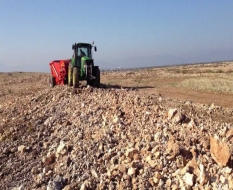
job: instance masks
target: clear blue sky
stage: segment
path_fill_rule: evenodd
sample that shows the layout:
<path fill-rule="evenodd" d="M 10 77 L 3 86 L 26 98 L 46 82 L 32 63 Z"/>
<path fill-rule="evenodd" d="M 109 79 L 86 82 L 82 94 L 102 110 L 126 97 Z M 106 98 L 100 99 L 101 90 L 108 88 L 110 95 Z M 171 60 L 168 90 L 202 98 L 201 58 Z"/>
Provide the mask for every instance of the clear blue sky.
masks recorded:
<path fill-rule="evenodd" d="M 71 47 L 74 42 L 87 42 L 91 43 L 94 40 L 98 50 L 94 55 L 95 63 L 102 68 L 136 67 L 166 65 L 170 64 L 228 60 L 233 59 L 233 0 L 0 0 L 0 71 L 40 71 L 49 72 L 49 62 L 56 59 L 66 59 L 72 57 L 72 51 Z"/>

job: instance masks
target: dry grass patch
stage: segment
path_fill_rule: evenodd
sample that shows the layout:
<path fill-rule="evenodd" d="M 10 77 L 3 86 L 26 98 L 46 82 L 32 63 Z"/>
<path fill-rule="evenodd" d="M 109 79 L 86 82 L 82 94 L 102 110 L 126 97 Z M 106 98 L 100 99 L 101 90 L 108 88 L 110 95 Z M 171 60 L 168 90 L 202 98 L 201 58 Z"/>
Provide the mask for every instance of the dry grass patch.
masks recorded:
<path fill-rule="evenodd" d="M 211 91 L 224 92 L 233 93 L 233 76 L 225 77 L 227 76 L 220 78 L 192 78 L 183 80 L 179 85 L 179 86 L 192 89 L 203 90 Z"/>

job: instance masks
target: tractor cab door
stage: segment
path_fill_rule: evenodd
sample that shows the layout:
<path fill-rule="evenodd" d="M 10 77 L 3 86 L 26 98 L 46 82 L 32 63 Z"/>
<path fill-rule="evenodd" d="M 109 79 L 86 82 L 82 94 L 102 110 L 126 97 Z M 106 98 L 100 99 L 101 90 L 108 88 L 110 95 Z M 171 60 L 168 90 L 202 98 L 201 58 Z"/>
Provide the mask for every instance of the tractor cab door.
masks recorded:
<path fill-rule="evenodd" d="M 86 56 L 90 58 L 92 58 L 91 51 L 91 47 L 89 46 L 80 46 L 76 49 L 76 53 L 77 57 L 82 57 Z"/>

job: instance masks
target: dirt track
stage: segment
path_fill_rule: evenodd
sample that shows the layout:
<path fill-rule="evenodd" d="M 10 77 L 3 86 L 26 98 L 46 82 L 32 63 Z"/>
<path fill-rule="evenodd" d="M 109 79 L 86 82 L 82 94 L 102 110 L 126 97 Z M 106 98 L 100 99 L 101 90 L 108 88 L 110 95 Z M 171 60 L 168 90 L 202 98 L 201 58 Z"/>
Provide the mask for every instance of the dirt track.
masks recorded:
<path fill-rule="evenodd" d="M 187 101 L 191 101 L 196 103 L 209 104 L 213 103 L 216 105 L 226 107 L 233 108 L 233 62 L 229 62 L 225 63 L 205 64 L 186 66 L 170 67 L 150 69 L 145 69 L 133 71 L 128 71 L 120 72 L 117 74 L 106 73 L 102 78 L 102 82 L 106 84 L 123 86 L 129 87 L 133 87 L 137 88 L 144 93 L 152 93 L 159 94 L 165 97 L 170 98 Z M 185 84 L 185 82 L 189 82 L 189 84 Z"/>

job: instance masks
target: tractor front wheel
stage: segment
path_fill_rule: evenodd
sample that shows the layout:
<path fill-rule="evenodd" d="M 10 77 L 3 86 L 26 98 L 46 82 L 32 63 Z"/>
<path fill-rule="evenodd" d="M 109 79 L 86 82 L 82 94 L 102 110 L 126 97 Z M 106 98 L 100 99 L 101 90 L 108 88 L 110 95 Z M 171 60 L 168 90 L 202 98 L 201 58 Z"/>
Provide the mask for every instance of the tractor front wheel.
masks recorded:
<path fill-rule="evenodd" d="M 78 67 L 73 67 L 73 86 L 74 88 L 78 88 L 79 86 L 79 72 Z"/>
<path fill-rule="evenodd" d="M 100 87 L 100 72 L 99 67 L 94 67 L 94 74 L 95 78 L 94 82 L 94 86 L 98 88 Z"/>
<path fill-rule="evenodd" d="M 87 79 L 87 85 L 93 86 L 93 81 L 89 79 Z"/>
<path fill-rule="evenodd" d="M 51 76 L 50 76 L 49 80 L 49 84 L 50 88 L 53 88 L 55 85 L 55 77 Z"/>
<path fill-rule="evenodd" d="M 73 67 L 71 63 L 69 63 L 68 70 L 68 85 L 71 86 L 72 86 L 72 79 L 73 71 Z"/>

